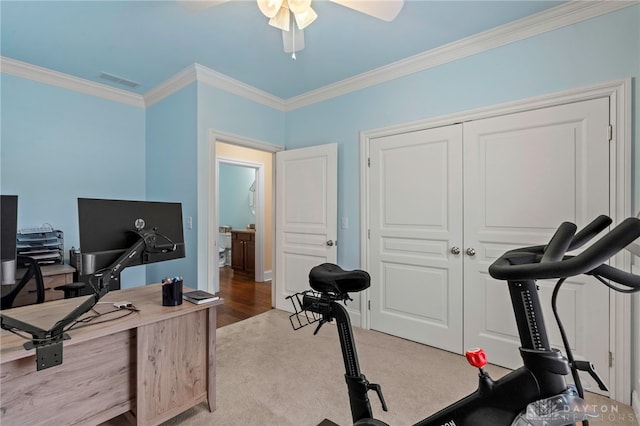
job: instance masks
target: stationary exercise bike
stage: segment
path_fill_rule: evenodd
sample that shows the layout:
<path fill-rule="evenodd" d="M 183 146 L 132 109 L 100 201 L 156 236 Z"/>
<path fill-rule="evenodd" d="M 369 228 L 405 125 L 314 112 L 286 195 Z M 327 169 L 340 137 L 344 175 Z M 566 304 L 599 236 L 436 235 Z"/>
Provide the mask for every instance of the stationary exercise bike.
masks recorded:
<path fill-rule="evenodd" d="M 640 235 L 640 219 L 629 217 L 596 242 L 579 254 L 570 257 L 564 254 L 582 246 L 611 224 L 611 219 L 601 215 L 578 233 L 574 224 L 566 222 L 559 227 L 548 244 L 511 250 L 505 253 L 489 267 L 489 273 L 494 278 L 507 281 L 521 343 L 520 354 L 524 365 L 495 381 L 483 368 L 487 363 L 485 354 L 481 349 L 468 351 L 466 355 L 471 365 L 479 368 L 479 383 L 476 391 L 416 424 L 420 426 L 490 426 L 511 425 L 556 426 L 572 424 L 581 421 L 588 426 L 588 418 L 597 416 L 592 407 L 585 403 L 578 371 L 587 371 L 603 390 L 607 390 L 591 363 L 574 359 L 556 308 L 558 290 L 566 278 L 582 274 L 591 275 L 614 290 L 630 293 L 640 291 L 640 277 L 603 264 L 611 257 L 635 241 Z M 368 393 L 372 389 L 379 397 L 383 410 L 388 411 L 380 385 L 372 383 L 361 373 L 349 316 L 343 304 L 350 300 L 349 293 L 359 292 L 371 286 L 369 273 L 360 270 L 346 271 L 336 265 L 326 263 L 315 267 L 310 271 L 309 280 L 312 290 L 290 296 L 295 312 L 290 318 L 294 330 L 317 322 L 316 335 L 322 325 L 335 319 L 346 372 L 345 376 L 354 425 L 387 425 L 382 421 L 374 419 Z M 563 356 L 560 351 L 551 348 L 543 319 L 536 279 L 559 279 L 553 292 L 552 303 L 567 355 Z M 572 373 L 575 385 L 568 386 L 564 378 Z"/>

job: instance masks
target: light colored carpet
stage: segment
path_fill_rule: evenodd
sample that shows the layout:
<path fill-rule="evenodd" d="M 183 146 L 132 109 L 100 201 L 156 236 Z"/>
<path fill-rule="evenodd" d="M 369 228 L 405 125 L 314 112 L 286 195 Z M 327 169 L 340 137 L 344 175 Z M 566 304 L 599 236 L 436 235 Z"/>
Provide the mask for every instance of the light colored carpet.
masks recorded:
<path fill-rule="evenodd" d="M 313 336 L 314 325 L 296 331 L 292 331 L 286 311 L 273 310 L 253 318 L 217 329 L 217 410 L 210 414 L 203 403 L 164 423 L 164 426 L 241 425 L 315 426 L 326 418 L 342 426 L 352 425 L 344 375 L 344 369 L 335 326 L 331 324 L 324 325 L 317 336 Z M 410 425 L 476 389 L 477 373 L 461 356 L 377 332 L 355 328 L 354 332 L 362 371 L 372 383 L 380 383 L 390 412 L 383 412 L 375 393 L 369 392 L 376 417 L 392 425 Z M 637 426 L 631 407 L 590 393 L 587 401 L 598 406 L 602 416 L 590 424 L 599 426 L 610 425 Z M 495 380 L 508 370 L 488 365 L 487 369 Z"/>

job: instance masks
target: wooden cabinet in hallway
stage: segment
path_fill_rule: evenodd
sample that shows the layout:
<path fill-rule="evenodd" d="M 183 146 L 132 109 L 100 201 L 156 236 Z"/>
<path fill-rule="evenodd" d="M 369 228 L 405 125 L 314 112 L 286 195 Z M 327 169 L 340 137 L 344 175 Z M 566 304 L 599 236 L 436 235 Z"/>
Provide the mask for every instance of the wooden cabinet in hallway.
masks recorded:
<path fill-rule="evenodd" d="M 255 231 L 253 230 L 242 231 L 232 230 L 231 264 L 234 272 L 252 275 L 255 273 Z"/>

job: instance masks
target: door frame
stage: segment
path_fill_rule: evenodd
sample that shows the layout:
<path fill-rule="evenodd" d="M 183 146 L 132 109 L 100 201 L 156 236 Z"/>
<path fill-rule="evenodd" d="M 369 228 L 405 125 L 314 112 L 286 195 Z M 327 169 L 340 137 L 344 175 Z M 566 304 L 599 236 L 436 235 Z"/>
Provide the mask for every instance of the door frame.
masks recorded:
<path fill-rule="evenodd" d="M 445 126 L 468 121 L 476 120 L 605 97 L 610 97 L 610 122 L 613 127 L 610 145 L 610 215 L 615 225 L 632 214 L 631 185 L 632 174 L 631 169 L 631 110 L 632 80 L 631 77 L 599 84 L 455 113 L 367 131 L 360 132 L 360 237 L 360 266 L 367 271 L 370 267 L 369 256 L 370 249 L 368 235 L 370 226 L 369 203 L 370 180 L 368 164 L 370 141 L 375 138 Z M 613 292 L 610 302 L 610 351 L 614 356 L 613 366 L 610 367 L 610 398 L 630 404 L 631 384 L 631 296 L 609 290 Z M 370 297 L 370 289 L 362 292 L 360 307 L 361 313 L 361 328 L 370 329 L 370 314 L 368 308 Z M 612 258 L 612 265 L 626 271 L 631 270 L 631 254 L 625 251 Z"/>
<path fill-rule="evenodd" d="M 263 282 L 265 277 L 264 258 L 264 178 L 265 180 L 264 171 L 265 165 L 261 163 L 252 162 L 233 158 L 216 156 L 216 187 L 215 191 L 216 197 L 216 217 L 219 218 L 219 208 L 220 204 L 219 199 L 219 168 L 220 164 L 225 164 L 253 169 L 256 175 L 255 207 L 255 244 L 256 248 L 255 257 L 255 265 L 254 280 L 258 282 Z M 219 220 L 214 229 L 219 228 Z"/>
<path fill-rule="evenodd" d="M 209 128 L 205 170 L 204 174 L 205 182 L 200 181 L 202 190 L 198 190 L 198 226 L 200 235 L 206 235 L 206 238 L 198 238 L 198 280 L 206 280 L 208 292 L 219 292 L 219 271 L 217 245 L 218 223 L 218 193 L 216 147 L 217 141 L 272 153 L 284 150 L 284 147 L 272 144 L 267 142 Z M 274 182 L 275 174 L 275 161 L 272 170 L 272 176 L 265 176 L 264 179 L 270 179 Z M 272 263 L 272 285 L 276 273 L 275 267 Z M 275 235 L 275 220 L 270 225 L 272 229 L 272 235 Z M 275 241 L 272 241 L 272 252 L 275 253 Z M 274 190 L 271 198 L 275 197 Z"/>

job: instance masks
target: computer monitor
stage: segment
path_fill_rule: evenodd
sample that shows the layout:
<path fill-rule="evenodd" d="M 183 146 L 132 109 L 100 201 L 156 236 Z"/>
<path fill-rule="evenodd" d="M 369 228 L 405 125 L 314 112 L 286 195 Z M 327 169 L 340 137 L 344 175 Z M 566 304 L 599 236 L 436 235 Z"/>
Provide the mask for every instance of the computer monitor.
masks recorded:
<path fill-rule="evenodd" d="M 135 244 L 141 240 L 141 231 L 155 231 L 152 244 L 146 244 L 142 250 L 138 251 L 131 257 L 127 258 L 126 267 L 170 260 L 185 257 L 181 203 L 166 202 L 78 198 L 78 211 L 81 260 L 81 274 L 89 275 L 104 271 L 113 266 L 114 262 Z"/>
<path fill-rule="evenodd" d="M 18 196 L 14 195 L 0 195 L 0 259 L 1 263 L 0 272 L 0 281 L 4 284 L 13 284 L 15 281 L 16 264 L 17 232 L 17 220 Z"/>

